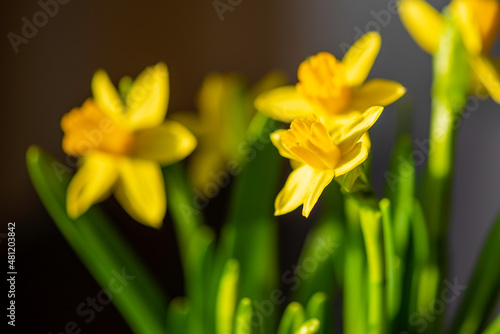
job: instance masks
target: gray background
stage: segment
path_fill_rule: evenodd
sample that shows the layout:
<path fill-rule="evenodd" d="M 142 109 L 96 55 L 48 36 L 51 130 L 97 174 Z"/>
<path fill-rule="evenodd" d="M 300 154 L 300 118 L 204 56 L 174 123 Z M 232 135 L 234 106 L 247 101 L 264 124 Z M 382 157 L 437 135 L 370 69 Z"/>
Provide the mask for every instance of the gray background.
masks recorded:
<path fill-rule="evenodd" d="M 280 68 L 287 72 L 292 82 L 296 82 L 296 68 L 303 59 L 320 51 L 330 51 L 339 58 L 343 55 L 340 46 L 343 41 L 351 45 L 358 36 L 356 31 L 377 22 L 373 14 L 387 9 L 388 1 L 377 0 L 323 1 L 318 0 L 286 1 L 244 0 L 220 20 L 210 0 L 196 1 L 72 1 L 59 7 L 59 12 L 34 37 L 15 54 L 6 36 L 10 31 L 20 35 L 23 15 L 30 19 L 40 8 L 36 1 L 18 1 L 8 0 L 1 3 L 0 31 L 3 36 L 1 58 L 0 141 L 2 158 L 0 168 L 2 189 L 0 195 L 2 227 L 11 219 L 18 222 L 18 250 L 26 277 L 20 278 L 19 291 L 26 299 L 25 304 L 47 305 L 51 311 L 25 306 L 27 312 L 41 312 L 33 321 L 40 330 L 62 330 L 61 322 L 74 316 L 74 307 L 89 295 L 94 295 L 99 289 L 81 266 L 68 264 L 77 261 L 43 209 L 27 177 L 24 159 L 27 147 L 31 144 L 39 145 L 58 157 L 65 159 L 60 146 L 62 135 L 59 125 L 61 116 L 90 96 L 90 78 L 98 67 L 105 68 L 115 82 L 124 74 L 136 75 L 146 66 L 164 60 L 170 68 L 171 88 L 170 110 L 194 109 L 194 96 L 204 76 L 209 70 L 242 72 L 252 83 L 272 68 Z M 452 269 L 451 277 L 457 277 L 459 282 L 466 282 L 482 241 L 499 210 L 500 180 L 498 173 L 500 162 L 500 107 L 491 101 L 483 101 L 460 128 L 455 175 L 452 224 L 450 236 Z M 383 41 L 381 50 L 370 76 L 390 79 L 402 82 L 415 104 L 413 136 L 422 140 L 427 138 L 430 109 L 431 58 L 416 45 L 402 26 L 398 16 L 390 14 L 390 20 L 378 25 Z M 107 210 L 121 219 L 123 230 L 133 236 L 131 242 L 138 246 L 149 265 L 158 266 L 176 262 L 175 246 L 167 245 L 160 250 L 140 240 L 164 241 L 173 239 L 171 230 L 166 226 L 161 233 L 155 233 L 114 212 L 121 211 L 112 200 Z M 389 106 L 372 131 L 375 188 L 381 194 L 385 182 L 383 176 L 394 140 L 395 107 Z M 111 322 L 120 327 L 121 319 L 110 306 L 86 329 L 96 333 Z M 182 286 L 178 279 L 173 279 L 166 268 L 159 268 L 158 274 L 165 286 L 180 290 Z M 306 223 L 292 215 L 289 224 L 297 234 L 291 240 L 301 242 Z M 290 241 L 283 241 L 293 255 L 299 248 Z M 439 9 L 448 1 L 429 1 Z M 279 223 L 287 225 L 287 217 Z M 494 51 L 499 54 L 498 42 Z"/>

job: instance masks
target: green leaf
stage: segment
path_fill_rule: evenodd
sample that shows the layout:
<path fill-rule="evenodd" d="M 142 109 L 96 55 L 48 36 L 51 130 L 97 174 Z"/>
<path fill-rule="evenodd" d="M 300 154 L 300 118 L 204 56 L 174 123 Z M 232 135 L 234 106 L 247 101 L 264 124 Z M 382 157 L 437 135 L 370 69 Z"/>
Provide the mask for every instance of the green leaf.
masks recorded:
<path fill-rule="evenodd" d="M 113 295 L 113 302 L 133 331 L 143 333 L 164 333 L 165 329 L 164 316 L 166 308 L 166 304 L 161 291 L 151 275 L 121 235 L 113 226 L 102 212 L 95 206 L 74 221 L 66 215 L 66 189 L 70 180 L 70 174 L 61 163 L 36 146 L 32 146 L 28 149 L 26 158 L 28 171 L 34 186 L 40 198 L 59 229 L 67 241 L 101 287 L 108 289 L 111 282 L 116 282 L 118 274 L 123 277 L 134 276 L 129 281 L 125 280 L 123 288 L 120 292 Z"/>
<path fill-rule="evenodd" d="M 390 200 L 392 220 L 394 232 L 395 248 L 396 254 L 401 258 L 405 258 L 409 241 L 410 225 L 410 219 L 412 215 L 413 201 L 415 190 L 415 178 L 416 172 L 413 160 L 413 147 L 411 139 L 408 135 L 402 135 L 399 139 L 394 149 L 392 156 L 389 170 L 384 174 L 387 184 L 386 192 L 385 196 Z"/>
<path fill-rule="evenodd" d="M 182 163 L 177 163 L 163 168 L 163 173 L 165 181 L 165 185 L 167 198 L 168 212 L 171 215 L 176 233 L 182 259 L 184 265 L 187 248 L 191 240 L 192 235 L 203 222 L 202 216 L 200 208 L 196 207 L 197 203 L 193 192 L 190 188 L 185 174 L 182 168 Z"/>
<path fill-rule="evenodd" d="M 319 333 L 320 327 L 320 321 L 317 319 L 311 319 L 307 321 L 294 333 L 297 334 L 310 334 Z"/>
<path fill-rule="evenodd" d="M 388 315 L 390 321 L 394 320 L 399 310 L 401 302 L 401 296 L 402 292 L 401 290 L 402 284 L 401 280 L 403 275 L 400 271 L 401 269 L 400 260 L 395 252 L 394 229 L 391 218 L 391 202 L 385 198 L 380 201 L 380 208 L 382 216 L 382 224 L 384 244 L 385 265 L 386 283 L 386 299 Z"/>
<path fill-rule="evenodd" d="M 247 298 L 243 298 L 240 302 L 236 314 L 236 323 L 235 334 L 252 334 L 252 311 L 253 313 L 252 307 L 251 300 Z"/>
<path fill-rule="evenodd" d="M 302 281 L 295 294 L 295 299 L 301 303 L 306 303 L 316 292 L 325 291 L 330 297 L 334 291 L 335 281 L 340 283 L 342 278 L 344 235 L 345 233 L 343 225 L 344 218 L 343 213 L 343 198 L 340 192 L 339 187 L 336 183 L 331 183 L 323 192 L 322 197 L 324 205 L 322 215 L 320 219 L 309 233 L 306 239 L 297 265 L 302 268 L 316 267 L 316 269 L 307 271 L 308 277 Z"/>
<path fill-rule="evenodd" d="M 500 316 L 499 314 L 496 318 L 488 327 L 483 333 L 484 334 L 496 334 L 500 333 Z"/>
<path fill-rule="evenodd" d="M 301 325 L 304 323 L 305 319 L 304 311 L 303 307 L 300 303 L 296 302 L 291 302 L 287 307 L 280 321 L 278 329 L 277 334 L 293 334 L 300 329 Z"/>
<path fill-rule="evenodd" d="M 220 281 L 216 305 L 216 334 L 228 334 L 232 333 L 238 291 L 239 269 L 238 261 L 231 259 L 227 261 L 227 262 L 224 268 L 222 276 Z"/>
<path fill-rule="evenodd" d="M 209 333 L 215 330 L 213 306 L 211 292 L 213 289 L 208 278 L 212 276 L 212 270 L 214 262 L 214 242 L 215 236 L 212 230 L 206 226 L 202 226 L 195 231 L 189 244 L 186 256 L 186 269 L 185 273 L 186 287 L 186 293 L 191 305 L 189 328 L 189 333 Z"/>
<path fill-rule="evenodd" d="M 499 263 L 500 245 L 500 217 L 499 215 L 488 234 L 469 282 L 452 327 L 453 333 L 462 334 L 467 333 L 479 333 L 485 326 L 488 319 L 494 310 L 500 294 L 500 267 Z"/>
<path fill-rule="evenodd" d="M 418 322 L 415 317 L 422 317 L 426 314 L 420 314 L 421 309 L 425 311 L 434 300 L 436 295 L 436 290 L 439 283 L 439 279 L 440 275 L 436 260 L 431 255 L 431 246 L 425 217 L 419 202 L 415 199 L 412 220 L 411 219 L 413 252 L 412 253 L 411 279 L 408 316 L 409 322 Z"/>
<path fill-rule="evenodd" d="M 260 122 L 260 129 L 256 138 L 250 138 L 245 142 L 241 144 L 240 149 L 246 153 L 246 164 L 237 178 L 232 193 L 232 198 L 227 222 L 222 233 L 222 243 L 219 256 L 224 259 L 230 257 L 236 259 L 240 264 L 241 273 L 240 288 L 240 297 L 247 297 L 253 300 L 267 300 L 277 284 L 277 225 L 273 215 L 273 205 L 275 197 L 278 193 L 277 186 L 282 159 L 272 144 L 269 136 L 279 123 L 266 117 L 265 122 Z M 274 311 L 272 316 L 264 320 L 268 323 L 273 324 Z M 258 126 L 254 125 L 253 131 L 257 131 Z M 219 259 L 219 263 L 223 261 Z"/>
<path fill-rule="evenodd" d="M 189 327 L 189 319 L 190 309 L 188 301 L 182 297 L 176 297 L 169 305 L 166 315 L 167 333 L 171 334 L 175 334 L 192 333 L 187 330 Z"/>
<path fill-rule="evenodd" d="M 330 307 L 328 297 L 324 292 L 318 292 L 312 296 L 308 303 L 306 307 L 306 316 L 309 320 L 313 319 L 317 319 L 320 323 L 321 327 L 318 333 L 332 333 L 333 329 L 332 328 L 331 320 L 333 316 L 333 311 Z M 326 323 L 330 323 L 327 328 Z"/>

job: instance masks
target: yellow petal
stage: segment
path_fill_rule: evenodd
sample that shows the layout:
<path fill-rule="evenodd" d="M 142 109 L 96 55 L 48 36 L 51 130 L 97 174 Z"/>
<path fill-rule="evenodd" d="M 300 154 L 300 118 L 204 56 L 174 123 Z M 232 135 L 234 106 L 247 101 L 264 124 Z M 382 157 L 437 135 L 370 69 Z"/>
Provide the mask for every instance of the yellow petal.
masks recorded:
<path fill-rule="evenodd" d="M 117 188 L 115 192 L 115 196 L 125 210 L 137 221 L 143 224 L 156 228 L 161 228 L 166 211 L 166 199 L 163 176 L 159 165 L 155 162 L 139 159 L 125 158 L 120 160 L 119 169 L 119 179 Z"/>
<path fill-rule="evenodd" d="M 333 129 L 336 129 L 343 126 L 347 126 L 357 119 L 363 112 L 352 110 L 345 113 L 336 115 L 320 115 L 319 118 L 325 125 L 328 131 L 331 133 Z"/>
<path fill-rule="evenodd" d="M 193 134 L 185 127 L 179 123 L 174 121 L 166 121 L 161 125 L 150 129 L 140 130 L 135 133 L 134 149 L 132 155 L 136 157 L 156 161 L 163 165 L 168 165 L 181 160 L 188 156 L 196 147 L 197 141 Z"/>
<path fill-rule="evenodd" d="M 369 150 L 371 149 L 371 140 L 368 132 L 364 132 L 366 133 L 361 137 L 360 142 L 362 142 L 365 147 Z"/>
<path fill-rule="evenodd" d="M 310 185 L 312 181 L 318 173 L 314 169 L 307 165 L 303 165 L 303 166 L 292 171 L 287 180 L 283 188 L 278 195 L 275 201 L 275 215 L 282 215 L 290 212 L 294 210 L 302 204 L 303 204 L 309 191 Z"/>
<path fill-rule="evenodd" d="M 351 47 L 343 58 L 342 62 L 345 67 L 348 85 L 351 87 L 359 85 L 363 83 L 368 75 L 379 52 L 381 44 L 381 38 L 379 32 L 369 32 L 363 36 Z"/>
<path fill-rule="evenodd" d="M 255 108 L 259 111 L 274 119 L 288 123 L 297 118 L 306 118 L 313 112 L 313 108 L 296 90 L 295 86 L 285 86 L 260 94 L 255 101 Z"/>
<path fill-rule="evenodd" d="M 486 89 L 491 97 L 495 102 L 500 104 L 500 62 L 496 62 L 490 58 L 485 56 L 478 56 L 471 59 L 470 63 L 479 80 Z"/>
<path fill-rule="evenodd" d="M 169 114 L 168 118 L 178 122 L 188 128 L 191 132 L 197 136 L 199 136 L 210 130 L 206 123 L 202 122 L 196 113 L 191 111 L 176 111 L 176 112 Z"/>
<path fill-rule="evenodd" d="M 376 106 L 368 109 L 362 114 L 353 119 L 350 124 L 346 125 L 342 122 L 338 126 L 332 127 L 331 134 L 332 140 L 339 148 L 343 156 L 352 150 L 365 133 L 370 129 L 380 116 L 384 108 L 382 107 Z"/>
<path fill-rule="evenodd" d="M 361 86 L 352 90 L 352 100 L 350 105 L 350 109 L 358 111 L 363 111 L 372 106 L 386 106 L 397 100 L 405 94 L 406 90 L 402 85 L 397 82 L 383 79 L 374 79 L 367 82 Z"/>
<path fill-rule="evenodd" d="M 75 219 L 88 210 L 94 204 L 102 200 L 109 195 L 111 187 L 113 186 L 118 176 L 117 169 L 117 165 L 114 156 L 99 152 L 93 152 L 83 157 L 81 166 L 69 184 L 67 191 L 67 213 L 70 218 Z"/>
<path fill-rule="evenodd" d="M 130 128 L 137 130 L 157 126 L 163 122 L 166 114 L 169 97 L 169 83 L 167 66 L 162 62 L 154 66 L 146 68 L 136 79 L 131 87 L 126 101 L 127 111 L 126 120 Z"/>
<path fill-rule="evenodd" d="M 334 176 L 334 170 L 326 170 L 319 173 L 315 176 L 311 183 L 308 194 L 307 193 L 306 199 L 304 203 L 302 213 L 304 217 L 308 218 L 310 213 L 317 202 L 321 194 L 325 188 L 332 180 Z"/>
<path fill-rule="evenodd" d="M 99 108 L 103 111 L 110 117 L 114 119 L 119 119 L 123 117 L 124 111 L 124 107 L 121 99 L 116 89 L 112 83 L 108 75 L 104 70 L 100 69 L 94 75 L 92 79 L 91 86 L 94 99 Z"/>
<path fill-rule="evenodd" d="M 283 144 L 281 138 L 287 131 L 288 130 L 281 129 L 277 130 L 271 134 L 271 140 L 273 144 L 278 150 L 281 156 L 282 156 L 289 159 L 295 160 L 299 160 L 299 158 L 294 154 L 286 147 Z"/>
<path fill-rule="evenodd" d="M 231 74 L 211 73 L 206 76 L 199 91 L 197 101 L 197 107 L 199 111 L 201 121 L 204 123 L 211 123 L 208 125 L 217 126 L 223 123 L 224 111 L 227 107 L 229 101 L 240 88 L 243 83 L 242 79 L 237 74 Z"/>
<path fill-rule="evenodd" d="M 415 41 L 422 49 L 431 54 L 435 53 L 438 47 L 440 37 L 444 30 L 444 24 L 442 15 L 424 0 L 401 0 L 399 3 L 399 12 L 401 21 Z"/>
<path fill-rule="evenodd" d="M 500 28 L 500 2 L 497 0 L 485 0 L 477 1 L 469 0 L 468 2 L 472 5 L 475 11 L 476 20 L 478 21 L 479 25 L 479 29 L 481 34 L 482 44 L 482 53 L 488 53 L 495 42 L 497 36 Z"/>
<path fill-rule="evenodd" d="M 451 12 L 455 21 L 458 25 L 462 36 L 463 41 L 468 51 L 473 54 L 480 54 L 483 47 L 482 44 L 481 34 L 479 26 L 479 22 L 477 21 L 473 11 L 466 1 L 455 0 L 450 3 Z"/>
<path fill-rule="evenodd" d="M 369 152 L 366 146 L 360 141 L 348 154 L 342 156 L 342 157 L 335 169 L 335 177 L 337 177 L 345 174 L 361 164 L 367 159 Z"/>

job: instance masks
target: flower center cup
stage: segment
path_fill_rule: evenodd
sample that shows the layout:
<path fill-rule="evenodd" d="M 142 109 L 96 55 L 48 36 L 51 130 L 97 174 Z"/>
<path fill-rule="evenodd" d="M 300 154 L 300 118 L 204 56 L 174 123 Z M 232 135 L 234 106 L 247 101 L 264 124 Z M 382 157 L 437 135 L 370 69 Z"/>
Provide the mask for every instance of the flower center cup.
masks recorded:
<path fill-rule="evenodd" d="M 128 155 L 132 150 L 134 141 L 134 137 L 133 133 L 118 124 L 97 107 L 93 100 L 88 98 L 81 107 L 72 109 L 68 114 L 64 115 L 60 125 L 65 133 L 63 140 L 63 150 L 70 155 L 80 157 L 86 155 L 91 151 L 96 150 L 117 155 Z"/>
<path fill-rule="evenodd" d="M 283 134 L 282 139 L 283 145 L 305 163 L 310 166 L 318 170 L 334 169 L 338 163 L 341 157 L 340 149 L 334 144 L 326 128 L 316 116 L 306 119 L 297 119 L 291 123 L 290 129 Z"/>
<path fill-rule="evenodd" d="M 347 80 L 344 65 L 340 62 L 332 55 L 326 52 L 322 52 L 301 63 L 298 69 L 298 76 L 299 82 L 296 86 L 297 91 L 305 98 L 311 102 L 319 106 L 329 115 L 341 113 L 345 111 L 350 101 L 350 89 L 347 84 Z"/>

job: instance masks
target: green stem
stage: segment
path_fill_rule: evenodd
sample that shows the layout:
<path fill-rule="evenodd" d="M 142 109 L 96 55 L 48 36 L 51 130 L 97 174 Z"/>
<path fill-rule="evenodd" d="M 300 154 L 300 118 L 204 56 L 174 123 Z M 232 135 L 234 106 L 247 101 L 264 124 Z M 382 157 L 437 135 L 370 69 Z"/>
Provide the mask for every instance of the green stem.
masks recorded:
<path fill-rule="evenodd" d="M 432 110 L 429 142 L 428 161 L 423 200 L 423 205 L 429 230 L 431 250 L 430 266 L 439 268 L 440 273 L 433 286 L 426 287 L 431 291 L 440 292 L 439 287 L 447 276 L 447 254 L 448 248 L 447 238 L 451 209 L 454 151 L 457 127 L 468 95 L 470 71 L 467 60 L 467 52 L 464 48 L 458 28 L 445 10 L 445 29 L 440 39 L 439 47 L 433 59 L 433 68 L 434 74 L 432 94 Z M 442 329 L 444 317 L 441 315 L 434 326 Z M 429 304 L 433 301 L 429 300 Z"/>
<path fill-rule="evenodd" d="M 378 205 L 378 199 L 372 189 L 363 192 L 359 191 L 348 195 L 356 204 L 358 208 L 361 226 L 361 230 L 364 238 L 368 270 L 368 325 L 366 333 L 375 334 L 380 334 L 385 333 L 387 318 L 385 299 L 384 282 L 384 247 L 381 235 L 382 227 L 381 214 Z"/>
<path fill-rule="evenodd" d="M 360 210 L 360 218 L 362 230 L 365 242 L 367 258 L 369 284 L 368 291 L 369 293 L 368 298 L 369 302 L 368 307 L 368 329 L 367 333 L 378 334 L 384 333 L 385 319 L 384 280 L 384 272 L 383 245 L 380 238 L 381 228 L 381 216 L 380 211 L 365 207 Z"/>
<path fill-rule="evenodd" d="M 355 202 L 351 198 L 347 197 L 345 203 L 346 220 L 347 220 L 345 247 L 345 258 L 343 286 L 343 314 L 344 332 L 347 334 L 365 333 L 366 327 L 366 299 L 365 260 L 364 251 L 360 228 L 358 210 Z"/>

